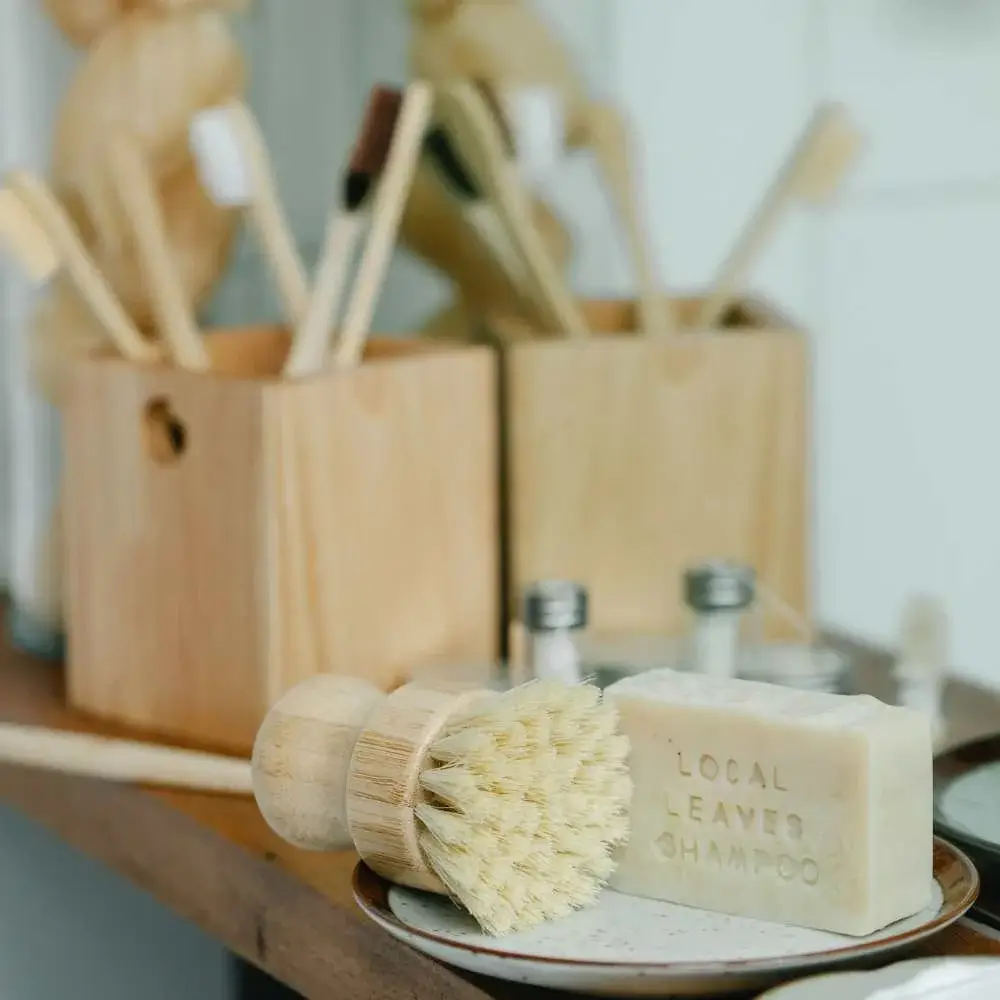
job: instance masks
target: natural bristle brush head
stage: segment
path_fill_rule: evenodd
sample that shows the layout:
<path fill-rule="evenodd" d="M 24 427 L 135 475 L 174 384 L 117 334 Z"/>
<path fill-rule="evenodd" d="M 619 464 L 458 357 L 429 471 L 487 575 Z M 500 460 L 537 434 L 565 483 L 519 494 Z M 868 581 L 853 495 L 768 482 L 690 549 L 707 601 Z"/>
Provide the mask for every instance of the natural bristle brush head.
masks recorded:
<path fill-rule="evenodd" d="M 844 107 L 835 103 L 822 106 L 813 117 L 802 138 L 794 164 L 796 193 L 803 199 L 818 206 L 831 200 L 859 158 L 864 148 L 864 137 Z"/>
<path fill-rule="evenodd" d="M 349 211 L 353 211 L 365 200 L 387 161 L 395 129 L 402 105 L 403 95 L 399 89 L 376 85 L 370 93 L 356 142 L 352 150 L 345 179 L 344 206 Z"/>
<path fill-rule="evenodd" d="M 225 105 L 205 109 L 194 116 L 189 127 L 189 143 L 194 156 L 199 179 L 214 202 L 221 207 L 242 207 L 248 205 L 254 198 L 254 181 L 251 168 L 238 128 L 235 106 Z"/>
<path fill-rule="evenodd" d="M 55 248 L 45 232 L 37 223 L 31 213 L 13 191 L 3 188 L 0 192 L 0 242 L 17 258 L 33 281 L 40 283 L 47 281 L 60 269 L 61 262 Z"/>
<path fill-rule="evenodd" d="M 339 713 L 333 726 L 322 721 L 330 712 L 318 702 L 341 699 L 339 687 L 350 679 L 330 678 L 322 691 L 290 692 L 272 710 L 260 733 L 254 751 L 254 791 L 265 818 L 280 835 L 299 844 L 343 846 L 337 834 L 343 829 L 367 865 L 392 882 L 450 896 L 490 934 L 499 935 L 525 929 L 592 903 L 614 869 L 613 850 L 627 838 L 631 784 L 627 768 L 628 740 L 618 732 L 617 714 L 595 687 L 536 681 L 504 692 L 469 689 L 467 685 L 410 683 L 381 698 L 365 720 Z"/>
<path fill-rule="evenodd" d="M 537 682 L 482 700 L 450 718 L 428 748 L 425 768 L 419 776 L 420 796 L 415 808 L 420 848 L 430 867 L 448 890 L 488 933 L 498 935 L 527 928 L 593 903 L 614 868 L 612 850 L 627 838 L 631 784 L 626 765 L 629 748 L 627 737 L 617 734 L 617 717 L 593 686 Z"/>
<path fill-rule="evenodd" d="M 904 672 L 915 671 L 934 674 L 943 672 L 948 662 L 948 618 L 944 602 L 939 598 L 926 594 L 914 594 L 905 603 L 901 615 L 899 645 L 899 666 Z"/>

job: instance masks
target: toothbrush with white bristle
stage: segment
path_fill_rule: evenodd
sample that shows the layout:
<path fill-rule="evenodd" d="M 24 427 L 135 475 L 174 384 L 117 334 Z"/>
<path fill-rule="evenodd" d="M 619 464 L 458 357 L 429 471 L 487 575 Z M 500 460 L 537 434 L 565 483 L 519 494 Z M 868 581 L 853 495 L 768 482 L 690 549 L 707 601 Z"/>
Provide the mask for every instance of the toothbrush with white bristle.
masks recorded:
<path fill-rule="evenodd" d="M 316 268 L 313 287 L 303 319 L 296 329 L 282 375 L 295 378 L 312 376 L 323 370 L 329 362 L 331 327 L 338 315 L 357 248 L 370 224 L 373 194 L 386 164 L 403 102 L 402 91 L 377 85 L 372 89 L 359 133 L 345 172 L 339 179 L 339 197 L 327 223 L 322 251 Z"/>
<path fill-rule="evenodd" d="M 912 597 L 905 604 L 901 620 L 899 654 L 893 671 L 898 687 L 897 701 L 901 706 L 915 709 L 927 714 L 931 722 L 936 744 L 945 735 L 945 722 L 942 706 L 943 691 L 948 665 L 948 619 L 943 600 L 927 595 L 919 594 Z"/>
<path fill-rule="evenodd" d="M 239 101 L 203 110 L 194 117 L 189 127 L 189 140 L 201 181 L 213 201 L 220 207 L 243 208 L 248 210 L 273 272 L 287 322 L 294 327 L 300 323 L 307 309 L 309 293 L 306 271 L 292 237 L 291 230 L 279 198 L 267 149 L 255 119 L 248 108 Z"/>

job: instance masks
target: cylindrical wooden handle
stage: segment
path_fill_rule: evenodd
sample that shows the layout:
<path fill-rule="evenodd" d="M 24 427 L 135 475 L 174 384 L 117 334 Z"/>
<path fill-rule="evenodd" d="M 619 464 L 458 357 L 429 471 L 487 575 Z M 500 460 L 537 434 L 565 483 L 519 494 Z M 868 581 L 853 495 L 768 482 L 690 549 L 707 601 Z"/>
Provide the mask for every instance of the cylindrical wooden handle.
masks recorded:
<path fill-rule="evenodd" d="M 174 787 L 217 793 L 248 794 L 252 791 L 249 761 L 159 745 L 8 723 L 0 723 L 0 762 L 10 763 L 114 781 Z"/>
<path fill-rule="evenodd" d="M 329 851 L 355 849 L 372 869 L 393 882 L 443 894 L 447 890 L 427 866 L 420 849 L 415 807 L 423 800 L 419 779 L 432 743 L 453 715 L 494 692 L 458 682 L 410 683 L 387 695 L 366 681 L 323 674 L 293 687 L 270 711 L 258 733 L 253 752 L 253 789 L 259 808 L 271 828 L 285 840 L 300 848 Z"/>
<path fill-rule="evenodd" d="M 447 890 L 425 862 L 419 844 L 415 807 L 423 796 L 418 780 L 430 747 L 451 716 L 492 692 L 461 685 L 411 683 L 392 693 L 372 714 L 358 740 L 350 763 L 346 796 L 348 828 L 357 852 L 372 869 L 394 883 L 446 895 Z"/>
<path fill-rule="evenodd" d="M 365 722 L 386 695 L 374 685 L 360 679 L 324 674 L 309 679 L 292 688 L 270 709 L 257 734 L 252 755 L 253 793 L 265 821 L 283 840 L 307 850 L 347 850 L 353 847 L 347 824 L 346 787 L 352 753 Z"/>
<path fill-rule="evenodd" d="M 8 176 L 8 185 L 25 206 L 55 248 L 74 286 L 123 357 L 142 363 L 153 363 L 161 359 L 156 346 L 143 338 L 83 244 L 61 203 L 42 180 L 29 172 L 13 171 Z"/>

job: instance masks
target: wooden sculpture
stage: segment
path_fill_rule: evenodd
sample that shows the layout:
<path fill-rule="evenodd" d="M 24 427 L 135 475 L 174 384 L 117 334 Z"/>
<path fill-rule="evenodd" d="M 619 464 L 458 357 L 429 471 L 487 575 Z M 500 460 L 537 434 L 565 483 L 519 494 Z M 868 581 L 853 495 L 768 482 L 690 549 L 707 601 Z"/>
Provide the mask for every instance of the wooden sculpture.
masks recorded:
<path fill-rule="evenodd" d="M 453 280 L 457 290 L 455 301 L 428 321 L 422 332 L 435 339 L 462 340 L 473 337 L 482 318 L 491 314 L 520 315 L 526 318 L 523 299 L 491 252 L 470 224 L 459 200 L 449 194 L 447 182 L 435 179 L 433 168 L 419 171 L 402 224 L 401 241 L 409 250 Z M 482 1 L 407 0 L 411 20 L 410 75 L 437 84 L 447 83 L 459 76 L 490 80 L 508 74 L 491 72 L 495 59 L 473 56 L 466 60 L 460 36 L 467 15 L 475 19 L 480 9 L 493 5 Z M 566 272 L 572 250 L 572 239 L 563 222 L 541 198 L 532 198 L 533 219 L 551 258 L 561 274 Z M 438 52 L 446 61 L 435 63 Z"/>
<path fill-rule="evenodd" d="M 566 45 L 561 42 L 528 0 L 407 0 L 412 26 L 409 60 L 410 74 L 441 84 L 460 76 L 507 86 L 543 84 L 554 88 L 562 100 L 566 129 L 565 140 L 568 149 L 589 149 L 594 155 L 625 228 L 640 290 L 640 319 L 645 332 L 668 333 L 676 329 L 676 319 L 657 290 L 659 282 L 640 219 L 633 176 L 628 128 L 618 108 L 592 99 Z"/>
<path fill-rule="evenodd" d="M 45 8 L 72 42 L 85 50 L 57 116 L 51 170 L 52 185 L 127 312 L 140 328 L 155 338 L 150 303 L 108 167 L 108 151 L 115 135 L 127 134 L 138 142 L 153 171 L 157 192 L 169 227 L 168 238 L 192 306 L 205 300 L 224 268 L 238 219 L 234 211 L 214 206 L 200 183 L 188 145 L 188 125 L 195 111 L 242 96 L 245 84 L 244 62 L 223 12 L 243 6 L 241 0 L 44 0 Z M 42 392 L 59 407 L 66 360 L 103 345 L 105 336 L 67 283 L 57 280 L 41 306 L 33 339 L 35 370 Z"/>
<path fill-rule="evenodd" d="M 81 59 L 56 118 L 50 181 L 91 255 L 136 326 L 150 339 L 158 339 L 146 287 L 129 234 L 130 230 L 111 179 L 108 152 L 117 136 L 128 135 L 145 154 L 168 227 L 167 238 L 192 309 L 207 298 L 225 266 L 239 219 L 234 210 L 215 206 L 201 186 L 188 145 L 188 124 L 197 110 L 241 97 L 245 87 L 245 65 L 224 13 L 244 7 L 244 0 L 43 0 L 45 9 L 71 42 L 82 50 Z M 48 287 L 35 316 L 29 342 L 32 374 L 40 391 L 58 409 L 64 403 L 67 368 L 74 359 L 109 346 L 105 332 L 66 278 L 59 276 Z M 36 618 L 58 628 L 62 620 L 61 517 L 57 500 L 48 537 L 40 540 L 39 571 L 47 607 L 29 609 Z"/>

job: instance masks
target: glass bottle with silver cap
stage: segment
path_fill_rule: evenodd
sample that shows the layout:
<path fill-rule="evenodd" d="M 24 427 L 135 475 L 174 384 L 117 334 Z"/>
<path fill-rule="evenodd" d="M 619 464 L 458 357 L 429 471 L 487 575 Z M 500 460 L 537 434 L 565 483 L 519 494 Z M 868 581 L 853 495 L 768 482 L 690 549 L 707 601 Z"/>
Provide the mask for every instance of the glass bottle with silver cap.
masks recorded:
<path fill-rule="evenodd" d="M 689 637 L 689 667 L 694 671 L 718 677 L 736 677 L 739 673 L 742 623 L 756 600 L 756 575 L 752 568 L 725 561 L 714 561 L 695 566 L 685 572 L 683 581 L 684 601 L 694 615 Z"/>
<path fill-rule="evenodd" d="M 526 636 L 525 663 L 529 677 L 575 683 L 582 680 L 583 673 L 578 639 L 588 623 L 588 592 L 582 585 L 569 581 L 546 580 L 534 583 L 525 590 L 523 600 L 523 618 Z"/>

